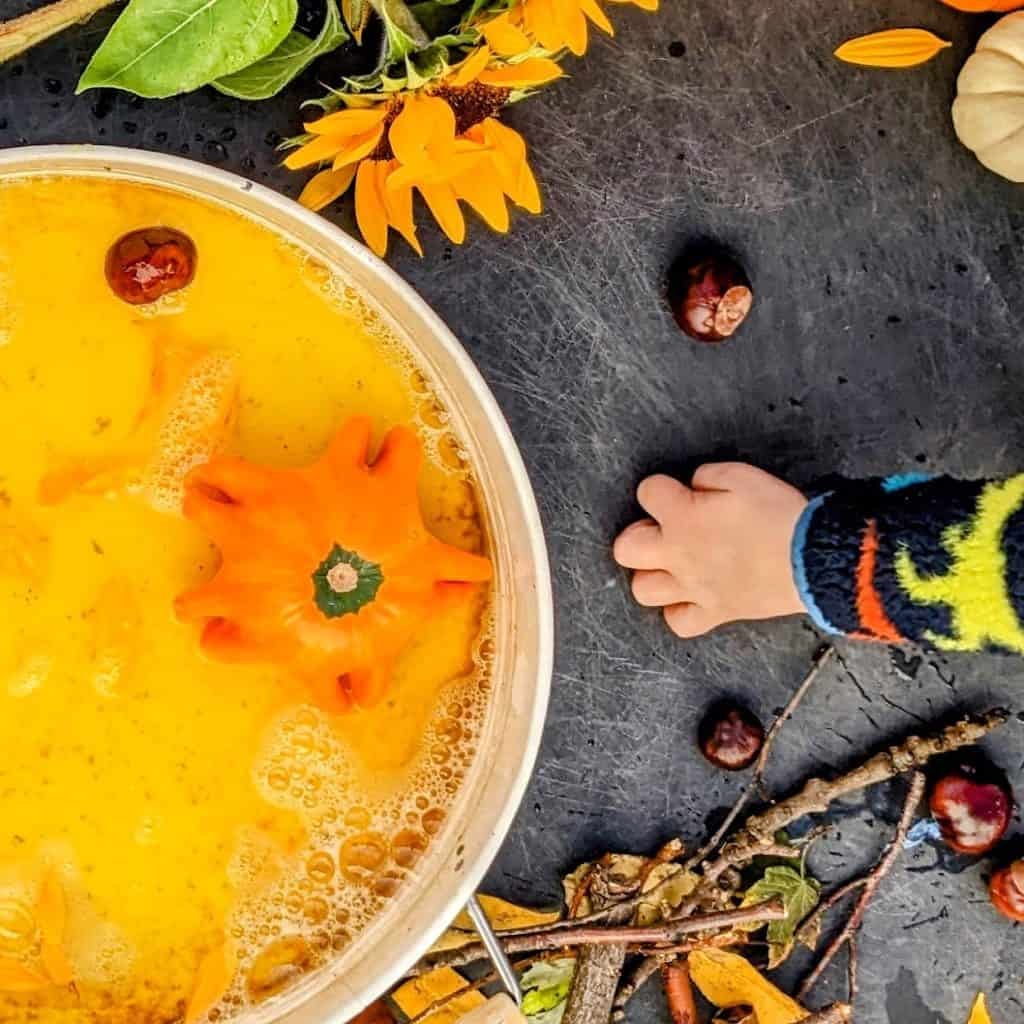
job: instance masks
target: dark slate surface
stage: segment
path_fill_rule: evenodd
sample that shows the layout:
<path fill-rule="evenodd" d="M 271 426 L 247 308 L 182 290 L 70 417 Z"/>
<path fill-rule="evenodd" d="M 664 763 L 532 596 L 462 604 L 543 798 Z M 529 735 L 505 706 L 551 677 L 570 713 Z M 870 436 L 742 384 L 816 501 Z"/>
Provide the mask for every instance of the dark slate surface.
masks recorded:
<path fill-rule="evenodd" d="M 983 25 L 926 0 L 667 0 L 658 17 L 615 5 L 616 39 L 600 40 L 566 80 L 508 116 L 528 136 L 548 206 L 542 218 L 518 217 L 507 239 L 474 225 L 467 245 L 454 250 L 427 227 L 425 261 L 398 247 L 391 260 L 459 333 L 498 396 L 525 454 L 545 517 L 556 580 L 559 635 L 553 706 L 537 772 L 515 827 L 489 879 L 491 889 L 517 899 L 554 897 L 560 871 L 609 848 L 646 851 L 676 832 L 696 837 L 708 816 L 731 801 L 743 780 L 714 773 L 695 753 L 693 734 L 702 709 L 719 694 L 740 693 L 766 717 L 786 699 L 819 640 L 805 622 L 736 627 L 693 644 L 672 640 L 656 615 L 635 609 L 608 554 L 609 540 L 635 513 L 630 490 L 643 473 L 716 454 L 739 455 L 807 485 L 826 473 L 863 474 L 926 468 L 976 475 L 1020 470 L 1023 278 L 1019 271 L 1024 191 L 987 173 L 955 142 L 948 113 L 957 70 Z M 924 845 L 905 857 L 877 896 L 862 937 L 860 1021 L 900 1024 L 962 1024 L 974 991 L 987 989 L 999 1024 L 1024 1019 L 1021 934 L 989 911 L 983 886 L 989 869 Z M 220 164 L 295 195 L 301 182 L 277 168 L 276 142 L 298 129 L 297 100 L 318 93 L 314 75 L 277 101 L 248 107 L 207 92 L 178 101 L 145 103 L 117 93 L 73 96 L 75 79 L 106 25 L 100 18 L 0 71 L 0 146 L 76 141 L 139 146 Z M 875 745 L 955 709 L 1001 703 L 1021 707 L 1021 662 L 997 657 L 906 658 L 885 649 L 847 644 L 780 744 L 770 781 L 782 793 L 808 772 L 846 766 Z M 759 297 L 749 325 L 733 344 L 697 347 L 677 333 L 661 302 L 665 271 L 681 244 L 706 234 L 743 252 Z M 891 829 L 900 797 L 894 788 L 841 806 L 836 834 L 813 858 L 821 877 L 840 880 L 873 861 Z M 862 71 L 833 62 L 829 52 L 846 36 L 917 23 L 956 41 L 931 66 L 904 73 Z M 991 747 L 1023 793 L 1024 731 L 1015 721 Z M 640 1024 L 665 1018 L 652 985 L 633 1013 Z M 822 999 L 844 993 L 841 967 L 820 990 Z M 31 0 L 0 0 L 4 15 L 31 6 Z"/>

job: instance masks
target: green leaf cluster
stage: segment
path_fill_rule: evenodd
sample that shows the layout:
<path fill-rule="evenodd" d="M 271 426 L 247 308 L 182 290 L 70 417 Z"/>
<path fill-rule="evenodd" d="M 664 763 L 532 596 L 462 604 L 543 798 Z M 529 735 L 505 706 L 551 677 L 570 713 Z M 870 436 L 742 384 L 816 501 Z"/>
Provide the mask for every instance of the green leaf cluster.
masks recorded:
<path fill-rule="evenodd" d="M 417 87 L 441 75 L 463 54 L 457 52 L 479 42 L 480 36 L 472 23 L 487 11 L 506 9 L 511 0 L 338 0 L 326 0 L 325 20 L 315 38 L 296 30 L 297 0 L 131 0 L 94 54 L 79 82 L 78 92 L 101 87 L 119 88 L 147 98 L 166 98 L 209 85 L 230 96 L 245 100 L 264 100 L 276 95 L 316 60 L 351 39 L 361 46 L 370 20 L 380 20 L 382 41 L 375 65 L 369 73 L 347 80 L 342 91 L 391 90 Z"/>
<path fill-rule="evenodd" d="M 802 871 L 789 866 L 772 865 L 766 868 L 762 876 L 747 889 L 741 906 L 750 906 L 780 898 L 786 910 L 785 918 L 768 923 L 766 936 L 769 947 L 769 967 L 773 968 L 784 961 L 793 948 L 797 928 L 803 919 L 817 906 L 820 896 L 820 883 Z"/>

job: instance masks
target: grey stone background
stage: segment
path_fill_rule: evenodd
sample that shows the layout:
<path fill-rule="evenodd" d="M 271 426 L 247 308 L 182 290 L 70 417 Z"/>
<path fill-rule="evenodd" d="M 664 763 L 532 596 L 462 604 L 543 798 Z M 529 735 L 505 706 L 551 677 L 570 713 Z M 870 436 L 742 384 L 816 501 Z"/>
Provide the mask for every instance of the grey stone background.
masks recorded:
<path fill-rule="evenodd" d="M 1020 471 L 1022 350 L 1024 191 L 986 172 L 955 140 L 948 113 L 957 71 L 986 23 L 926 0 L 665 0 L 658 16 L 612 4 L 616 39 L 600 38 L 567 79 L 508 114 L 528 138 L 547 203 L 543 217 L 517 217 L 509 237 L 497 237 L 475 222 L 466 245 L 455 249 L 424 225 L 425 260 L 396 245 L 389 258 L 460 335 L 497 395 L 524 452 L 542 506 L 555 574 L 559 633 L 554 696 L 537 774 L 487 886 L 511 898 L 543 901 L 557 896 L 560 872 L 606 849 L 650 850 L 675 833 L 697 839 L 708 819 L 730 803 L 744 780 L 714 772 L 695 753 L 694 732 L 703 708 L 723 693 L 741 695 L 766 717 L 786 701 L 820 639 L 804 621 L 733 627 L 699 642 L 674 641 L 655 614 L 636 609 L 609 555 L 609 539 L 635 515 L 631 488 L 645 473 L 719 455 L 744 457 L 806 486 L 830 472 L 855 475 L 923 468 L 975 475 Z M 962 1024 L 975 991 L 988 990 L 996 1024 L 1024 1021 L 1022 933 L 989 910 L 984 885 L 992 864 L 968 862 L 927 844 L 905 856 L 880 891 L 863 929 L 859 1021 L 902 1024 Z M 143 102 L 118 93 L 73 95 L 75 80 L 109 20 L 101 17 L 0 70 L 0 146 L 91 141 L 191 155 L 296 195 L 302 181 L 279 168 L 275 144 L 299 127 L 298 104 L 338 70 L 333 57 L 276 101 L 247 106 L 206 91 L 177 101 Z M 958 709 L 1023 704 L 1021 662 L 997 657 L 910 657 L 878 647 L 842 644 L 841 658 L 814 689 L 778 747 L 769 781 L 781 794 L 807 774 L 846 766 L 877 745 Z M 666 271 L 682 244 L 709 235 L 742 252 L 757 291 L 755 310 L 739 338 L 718 348 L 695 345 L 676 331 L 661 299 Z M 872 863 L 892 829 L 900 800 L 899 783 L 837 808 L 835 832 L 812 859 L 819 877 L 837 881 Z M 832 60 L 832 48 L 851 35 L 904 24 L 932 28 L 956 43 L 925 68 L 902 72 L 859 70 Z M 989 747 L 1023 793 L 1024 730 L 1014 721 Z M 656 985 L 633 1004 L 636 1024 L 667 1019 Z M 821 1001 L 844 995 L 841 966 L 820 987 Z M 18 14 L 35 0 L 0 0 L 0 14 Z M 345 206 L 329 214 L 350 225 Z"/>

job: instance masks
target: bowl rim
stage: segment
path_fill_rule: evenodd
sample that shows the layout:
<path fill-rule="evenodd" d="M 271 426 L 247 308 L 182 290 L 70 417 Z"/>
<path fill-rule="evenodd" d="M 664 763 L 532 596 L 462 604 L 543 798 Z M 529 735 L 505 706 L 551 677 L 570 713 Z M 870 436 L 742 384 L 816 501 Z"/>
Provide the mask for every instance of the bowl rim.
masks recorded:
<path fill-rule="evenodd" d="M 203 194 L 203 184 L 244 193 L 235 200 L 242 208 L 252 206 L 280 214 L 310 234 L 341 250 L 368 274 L 381 280 L 422 322 L 455 365 L 484 416 L 512 479 L 525 523 L 536 596 L 536 687 L 526 727 L 526 743 L 514 773 L 505 780 L 505 795 L 473 862 L 465 865 L 432 926 L 424 930 L 402 957 L 382 966 L 376 983 L 357 1000 L 346 986 L 340 987 L 338 1003 L 317 1019 L 326 1024 L 341 1024 L 381 995 L 387 992 L 426 952 L 466 904 L 493 863 L 521 805 L 539 753 L 552 684 L 554 664 L 554 604 L 550 565 L 536 496 L 517 443 L 493 393 L 462 343 L 420 294 L 383 260 L 338 226 L 281 193 L 227 170 L 182 157 L 127 147 L 85 144 L 51 144 L 0 149 L 0 180 L 17 177 L 107 176 L 117 179 L 138 171 L 159 186 L 161 176 L 166 174 L 165 188 L 181 191 L 183 178 L 194 182 L 201 199 L 217 203 L 217 197 Z M 326 997 L 333 987 L 334 978 L 317 994 Z M 283 1010 L 282 1023 L 292 1018 L 291 1008 Z M 299 1012 L 317 997 L 312 997 L 293 1009 Z"/>

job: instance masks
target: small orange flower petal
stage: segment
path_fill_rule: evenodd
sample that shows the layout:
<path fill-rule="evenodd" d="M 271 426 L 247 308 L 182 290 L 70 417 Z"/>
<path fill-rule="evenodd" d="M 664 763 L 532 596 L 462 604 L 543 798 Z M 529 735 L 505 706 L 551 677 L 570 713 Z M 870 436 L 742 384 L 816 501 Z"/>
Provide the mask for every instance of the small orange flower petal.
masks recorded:
<path fill-rule="evenodd" d="M 489 21 L 481 27 L 481 31 L 492 51 L 503 56 L 515 56 L 525 52 L 531 48 L 532 44 L 530 39 L 522 29 L 512 23 L 510 16 L 507 12 Z"/>
<path fill-rule="evenodd" d="M 486 68 L 491 56 L 490 46 L 483 44 L 455 68 L 451 84 L 457 87 L 467 86 L 476 80 L 480 73 Z"/>
<path fill-rule="evenodd" d="M 388 219 L 391 226 L 402 235 L 411 247 L 422 257 L 424 252 L 418 239 L 413 210 L 413 191 L 411 186 L 391 188 L 385 181 L 397 167 L 397 162 L 393 161 L 388 164 L 381 163 L 382 174 L 379 185 L 383 198 Z"/>
<path fill-rule="evenodd" d="M 383 121 L 387 112 L 384 105 L 377 105 L 373 107 L 360 109 L 345 109 L 325 116 L 303 126 L 308 133 L 319 135 L 338 135 L 342 136 L 363 134 Z"/>
<path fill-rule="evenodd" d="M 571 0 L 562 5 L 558 12 L 558 18 L 562 34 L 566 45 L 574 55 L 581 56 L 586 53 L 588 41 L 587 21 L 577 0 Z"/>
<path fill-rule="evenodd" d="M 529 212 L 536 214 L 541 212 L 542 204 L 538 186 L 528 162 L 525 142 L 519 134 L 494 118 L 488 118 L 479 126 L 484 138 L 492 150 L 492 159 L 499 174 L 503 190 L 515 202 Z"/>
<path fill-rule="evenodd" d="M 493 230 L 504 234 L 509 229 L 510 219 L 504 193 L 499 182 L 496 170 L 492 167 L 460 177 L 452 183 L 458 198 L 467 202 Z"/>
<path fill-rule="evenodd" d="M 559 27 L 553 0 L 522 0 L 522 15 L 526 31 L 546 49 L 550 51 L 558 51 L 564 44 Z"/>
<path fill-rule="evenodd" d="M 441 228 L 451 241 L 460 245 L 465 239 L 465 221 L 453 188 L 449 183 L 440 185 L 419 185 L 419 190 L 431 212 Z"/>
<path fill-rule="evenodd" d="M 543 85 L 562 77 L 563 72 L 559 64 L 550 58 L 529 58 L 516 64 L 511 64 L 501 67 L 487 69 L 479 75 L 477 80 L 483 84 L 508 88 L 526 88 Z"/>
<path fill-rule="evenodd" d="M 299 197 L 299 202 L 311 210 L 319 211 L 343 195 L 349 188 L 354 180 L 357 164 L 353 163 L 347 167 L 337 170 L 330 169 L 319 172 L 307 183 Z"/>
<path fill-rule="evenodd" d="M 383 257 L 387 251 L 388 229 L 388 220 L 384 200 L 378 187 L 377 161 L 365 160 L 359 164 L 356 176 L 355 195 L 355 209 L 357 221 L 361 233 L 369 248 L 379 257 Z"/>
<path fill-rule="evenodd" d="M 333 170 L 340 170 L 352 163 L 356 162 L 369 155 L 376 149 L 383 135 L 383 126 L 378 126 L 365 134 L 350 140 L 338 151 L 334 158 L 333 165 Z"/>
<path fill-rule="evenodd" d="M 446 102 L 438 97 L 425 96 L 406 100 L 403 108 L 391 125 L 389 131 L 389 139 L 394 156 L 404 165 L 414 167 L 430 162 L 429 148 L 435 145 L 454 142 L 456 123 L 455 114 Z"/>
<path fill-rule="evenodd" d="M 288 169 L 295 170 L 330 160 L 335 156 L 343 142 L 333 137 L 319 136 L 290 153 L 284 160 L 284 164 Z"/>
<path fill-rule="evenodd" d="M 599 4 L 597 0 L 578 0 L 580 8 L 590 21 L 607 34 L 613 37 L 614 31 L 612 24 Z"/>

